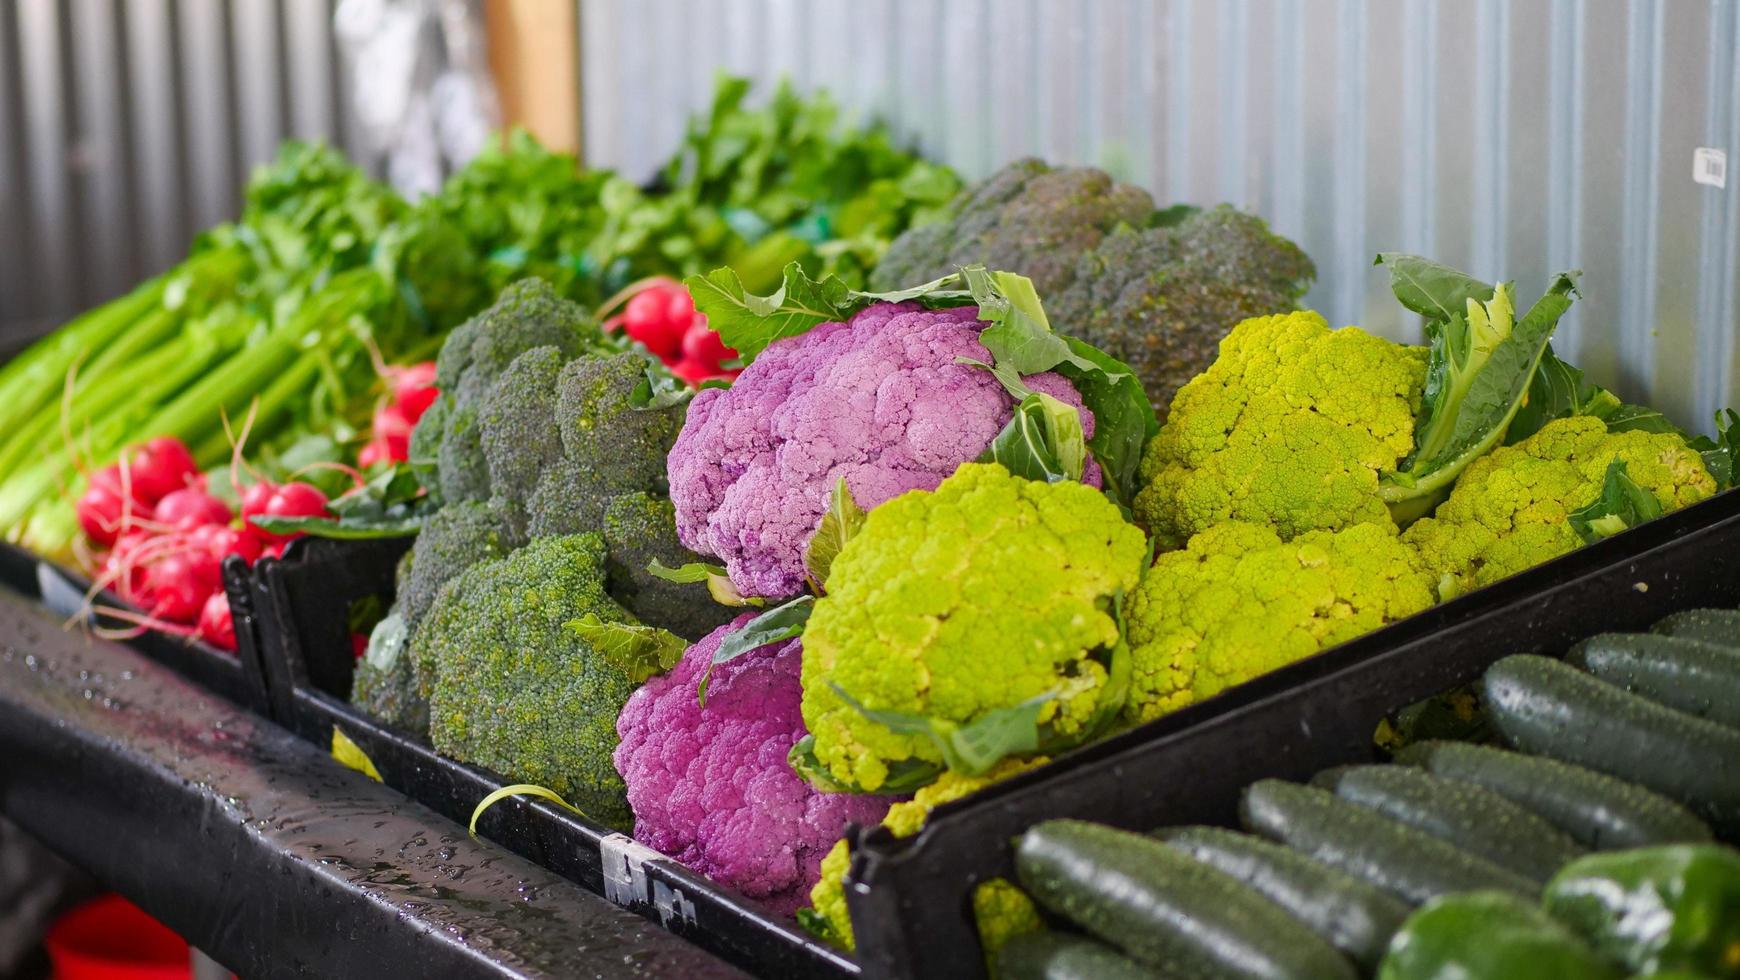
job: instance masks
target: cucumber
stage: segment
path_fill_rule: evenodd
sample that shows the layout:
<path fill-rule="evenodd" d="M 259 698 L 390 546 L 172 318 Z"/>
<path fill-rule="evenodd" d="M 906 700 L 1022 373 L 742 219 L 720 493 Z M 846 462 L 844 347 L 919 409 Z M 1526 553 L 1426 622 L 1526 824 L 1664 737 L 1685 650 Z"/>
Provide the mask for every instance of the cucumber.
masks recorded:
<path fill-rule="evenodd" d="M 1245 828 L 1282 843 L 1314 859 L 1365 880 L 1415 906 L 1446 893 L 1484 889 L 1508 890 L 1532 899 L 1539 894 L 1538 884 L 1426 833 L 1340 799 L 1325 790 L 1267 778 L 1248 786 L 1241 797 L 1240 816 Z"/>
<path fill-rule="evenodd" d="M 1568 866 L 1548 885 L 1543 904 L 1548 912 L 1590 940 L 1599 952 L 1639 973 L 1686 969 L 1714 978 L 1740 978 L 1740 853 L 1715 844 L 1669 846 L 1588 856 Z"/>
<path fill-rule="evenodd" d="M 1396 762 L 1416 766 L 1434 774 L 1480 785 L 1553 822 L 1581 845 L 1594 850 L 1612 850 L 1666 843 L 1710 841 L 1710 827 L 1680 804 L 1639 785 L 1553 759 L 1526 755 L 1493 747 L 1451 742 L 1425 742 L 1403 748 L 1396 756 Z"/>
<path fill-rule="evenodd" d="M 1367 765 L 1328 770 L 1312 781 L 1343 799 L 1425 832 L 1544 885 L 1563 865 L 1585 853 L 1570 837 L 1543 818 L 1482 787 L 1403 766 Z"/>
<path fill-rule="evenodd" d="M 1368 972 L 1377 967 L 1390 940 L 1411 911 L 1407 905 L 1369 883 L 1318 862 L 1274 842 L 1219 827 L 1197 826 L 1161 829 L 1154 834 L 1166 844 L 1241 881 L 1285 910 Z"/>
<path fill-rule="evenodd" d="M 1051 820 L 1032 827 L 1016 843 L 1015 863 L 1020 886 L 1041 906 L 1121 949 L 1129 957 L 1178 978 L 1330 978 L 1352 980 L 1357 974 L 1337 951 L 1277 906 L 1233 878 L 1149 837 L 1083 821 Z"/>
<path fill-rule="evenodd" d="M 1725 647 L 1683 637 L 1648 634 L 1600 634 L 1582 642 L 1567 654 L 1567 661 L 1601 679 L 1663 705 L 1731 727 L 1740 728 L 1740 648 Z"/>
<path fill-rule="evenodd" d="M 1433 901 L 1412 916 L 1397 935 L 1377 975 L 1377 980 L 1609 980 L 1620 975 L 1570 930 L 1544 913 L 1539 907 L 1505 892 L 1484 891 L 1451 895 Z"/>
<path fill-rule="evenodd" d="M 1497 730 L 1511 744 L 1522 751 L 1546 755 L 1636 782 L 1678 800 L 1707 821 L 1718 838 L 1740 839 L 1740 732 L 1659 705 L 1596 679 L 1558 660 L 1519 654 L 1496 662 L 1483 676 L 1484 702 Z"/>
<path fill-rule="evenodd" d="M 996 957 L 996 976 L 1001 980 L 1163 980 L 1162 974 L 1131 960 L 1099 942 L 1073 935 L 1045 931 L 1017 936 L 1008 941 Z"/>
<path fill-rule="evenodd" d="M 1653 632 L 1665 635 L 1703 641 L 1731 648 L 1740 648 L 1740 610 L 1711 608 L 1689 610 L 1669 615 L 1652 627 Z"/>

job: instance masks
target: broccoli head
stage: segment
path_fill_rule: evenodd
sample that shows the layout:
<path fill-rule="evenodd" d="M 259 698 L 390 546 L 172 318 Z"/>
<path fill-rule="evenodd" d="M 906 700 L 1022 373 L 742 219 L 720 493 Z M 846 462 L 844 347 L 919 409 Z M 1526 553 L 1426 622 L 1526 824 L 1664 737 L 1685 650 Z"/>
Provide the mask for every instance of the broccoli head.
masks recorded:
<path fill-rule="evenodd" d="M 562 456 L 562 441 L 556 421 L 556 382 L 568 361 L 557 347 L 545 346 L 523 352 L 501 374 L 495 384 L 482 393 L 477 412 L 480 449 L 488 472 L 489 484 L 496 498 L 511 505 L 509 509 L 519 518 L 523 509 L 523 489 L 534 485 L 547 467 Z"/>
<path fill-rule="evenodd" d="M 614 757 L 635 816 L 635 838 L 681 861 L 684 865 L 790 916 L 800 907 L 819 878 L 822 857 L 851 823 L 868 824 L 882 819 L 891 801 L 884 797 L 819 792 L 803 781 L 787 764 L 787 752 L 804 733 L 799 704 L 800 640 L 768 645 L 712 669 L 705 706 L 698 704 L 697 686 L 725 635 L 752 618 L 746 613 L 690 646 L 675 669 L 646 683 L 630 697 L 616 721 L 620 742 Z"/>
<path fill-rule="evenodd" d="M 1338 529 L 1361 523 L 1391 524 L 1389 509 L 1379 490 L 1380 473 L 1394 469 L 1413 449 L 1427 365 L 1427 349 L 1396 344 L 1352 327 L 1333 330 L 1313 311 L 1246 319 L 1227 335 L 1213 364 L 1181 389 L 1167 420 L 1144 454 L 1141 477 L 1144 487 L 1134 502 L 1135 517 L 1166 545 L 1175 548 L 1192 535 L 1231 519 L 1269 525 L 1284 539 L 1315 529 Z"/>
<path fill-rule="evenodd" d="M 562 795 L 589 817 L 612 827 L 626 828 L 632 820 L 623 783 L 611 760 L 618 743 L 615 718 L 637 686 L 629 671 L 596 650 L 567 624 L 593 613 L 603 622 L 634 622 L 605 590 L 605 547 L 596 533 L 538 539 L 503 558 L 481 561 L 447 584 L 411 638 L 411 652 L 429 704 L 429 737 L 436 750 L 452 758 L 490 768 L 514 781 L 543 785 Z"/>
<path fill-rule="evenodd" d="M 1123 700 L 1109 705 L 1107 659 L 1119 642 L 1115 597 L 1136 587 L 1144 559 L 1145 539 L 1102 494 L 1078 482 L 1045 483 L 1014 477 L 1000 465 L 971 463 L 930 491 L 911 491 L 873 509 L 833 563 L 825 596 L 817 600 L 804 634 L 803 716 L 812 737 L 814 764 L 829 782 L 867 792 L 917 784 L 951 763 L 934 738 L 897 729 L 871 715 L 895 713 L 927 722 L 933 732 L 952 732 L 995 713 L 1033 707 L 1037 741 L 1025 751 L 1072 745 L 1096 734 L 1102 720 L 1115 715 Z"/>
<path fill-rule="evenodd" d="M 782 597 L 798 593 L 805 584 L 804 553 L 839 479 L 844 479 L 855 501 L 866 510 L 909 490 L 933 488 L 961 464 L 979 457 L 1011 417 L 1016 402 L 991 373 L 958 360 L 990 361 L 978 335 L 984 326 L 976 307 L 930 310 L 913 303 L 869 305 L 846 322 L 822 324 L 802 334 L 775 341 L 748 366 L 729 389 L 704 389 L 696 395 L 667 462 L 680 539 L 693 551 L 722 559 L 735 589 L 745 596 Z M 1060 375 L 1048 372 L 1025 377 L 1026 384 L 1080 410 L 1085 436 L 1093 436 L 1093 420 L 1072 385 Z M 1091 460 L 1083 481 L 1099 486 L 1099 468 Z"/>
<path fill-rule="evenodd" d="M 1498 449 L 1468 465 L 1434 515 L 1410 526 L 1401 539 L 1418 550 L 1425 565 L 1434 571 L 1441 600 L 1496 581 L 1581 547 L 1583 540 L 1570 521 L 1571 514 L 1600 498 L 1610 465 L 1620 461 L 1629 480 L 1653 496 L 1663 511 L 1671 511 L 1711 496 L 1717 487 L 1699 455 L 1676 432 L 1610 431 L 1601 419 L 1584 415 L 1551 421 L 1520 443 Z"/>
<path fill-rule="evenodd" d="M 1262 219 L 1225 205 L 1189 215 L 1174 226 L 1117 230 L 1079 260 L 1072 284 L 1048 304 L 1056 321 L 1078 337 L 1132 366 L 1163 418 L 1177 391 L 1212 361 L 1218 344 L 1232 326 L 1248 318 L 1294 309 L 1314 278 L 1314 266 L 1298 245 L 1270 231 Z"/>
<path fill-rule="evenodd" d="M 951 771 L 915 793 L 912 799 L 890 806 L 882 824 L 897 838 L 916 836 L 936 806 L 972 795 L 988 785 L 1040 766 L 1048 760 L 1042 757 L 1027 760 L 1005 759 L 980 776 L 969 776 Z M 973 905 L 981 941 L 989 958 L 1012 937 L 1044 927 L 1036 908 L 1021 890 L 1003 878 L 986 880 L 975 890 Z M 856 947 L 845 898 L 844 879 L 851 863 L 848 842 L 838 839 L 821 863 L 819 879 L 810 892 L 810 907 L 803 916 L 806 926 L 820 938 L 849 951 Z"/>
<path fill-rule="evenodd" d="M 1310 259 L 1293 243 L 1269 231 L 1260 219 L 1224 205 L 1207 211 L 1156 212 L 1151 196 L 1094 168 L 1053 168 L 1035 159 L 1015 161 L 958 196 L 947 220 L 910 229 L 890 246 L 870 278 L 874 289 L 889 290 L 938 278 L 974 262 L 1019 273 L 1033 279 L 1054 324 L 1130 365 L 1163 415 L 1177 389 L 1214 359 L 1215 345 L 1232 325 L 1250 317 L 1295 309 L 1316 274 Z"/>
<path fill-rule="evenodd" d="M 401 565 L 396 594 L 396 610 L 402 615 L 407 628 L 416 629 L 443 586 L 476 563 L 504 556 L 524 542 L 512 532 L 510 523 L 501 508 L 485 502 L 465 501 L 446 505 L 428 518 L 413 544 L 407 565 Z"/>
<path fill-rule="evenodd" d="M 1161 554 L 1124 610 L 1133 666 L 1127 715 L 1131 721 L 1147 721 L 1433 605 L 1432 578 L 1387 523 L 1360 524 L 1338 531 L 1309 531 L 1285 542 L 1269 527 L 1239 522 L 1220 524 L 1191 537 L 1187 549 Z"/>

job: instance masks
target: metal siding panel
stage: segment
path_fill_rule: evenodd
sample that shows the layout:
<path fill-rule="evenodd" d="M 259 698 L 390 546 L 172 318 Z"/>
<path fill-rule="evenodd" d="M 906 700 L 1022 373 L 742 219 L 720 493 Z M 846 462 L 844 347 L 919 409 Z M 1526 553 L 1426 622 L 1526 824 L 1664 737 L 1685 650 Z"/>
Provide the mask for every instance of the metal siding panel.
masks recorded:
<path fill-rule="evenodd" d="M 1549 80 L 1547 88 L 1546 249 L 1547 267 L 1551 272 L 1581 267 L 1580 226 L 1582 211 L 1583 164 L 1577 145 L 1584 131 L 1584 7 L 1580 0 L 1553 0 L 1549 33 Z M 1581 303 L 1564 316 L 1553 341 L 1558 353 L 1575 361 L 1579 355 Z"/>
<path fill-rule="evenodd" d="M 289 135 L 299 139 L 331 138 L 336 130 L 334 65 L 329 39 L 332 30 L 329 12 L 323 0 L 290 0 L 283 7 L 282 27 L 285 51 L 286 87 L 289 106 Z"/>
<path fill-rule="evenodd" d="M 29 241 L 28 186 L 22 161 L 25 141 L 18 104 L 22 87 L 14 18 L 0 14 L 0 240 L 20 244 Z M 8 258 L 0 263 L 0 329 L 10 324 L 21 324 L 34 314 L 34 300 L 31 277 L 25 264 L 30 251 L 15 245 L 8 249 Z M 10 345 L 15 338 L 0 336 L 0 345 Z"/>
<path fill-rule="evenodd" d="M 127 0 L 125 30 L 130 51 L 127 59 L 133 156 L 136 168 L 133 185 L 137 198 L 141 240 L 144 244 L 146 265 L 153 270 L 170 267 L 184 253 L 193 231 L 184 201 L 181 174 L 185 155 L 180 136 L 181 114 L 177 98 L 176 45 L 172 20 L 174 6 L 167 0 Z"/>
<path fill-rule="evenodd" d="M 1627 82 L 1623 144 L 1625 158 L 1620 227 L 1624 276 L 1621 285 L 1618 380 L 1621 393 L 1632 397 L 1646 391 L 1654 375 L 1658 256 L 1659 252 L 1659 220 L 1653 205 L 1660 193 L 1660 118 L 1662 66 L 1660 52 L 1664 11 L 1659 0 L 1631 0 L 1628 9 L 1626 58 Z"/>
<path fill-rule="evenodd" d="M 1698 373 L 1698 303 L 1700 274 L 1702 189 L 1691 177 L 1692 150 L 1703 142 L 1710 106 L 1706 39 L 1714 27 L 1707 4 L 1669 3 L 1659 8 L 1655 53 L 1658 74 L 1654 108 L 1655 185 L 1651 197 L 1642 204 L 1653 216 L 1654 293 L 1650 298 L 1651 330 L 1646 342 L 1651 349 L 1651 361 L 1642 382 L 1656 404 L 1672 418 L 1701 423 L 1707 414 L 1699 410 Z"/>
<path fill-rule="evenodd" d="M 1580 366 L 1593 377 L 1615 382 L 1620 380 L 1618 336 L 1621 319 L 1621 288 L 1629 270 L 1621 253 L 1620 223 L 1626 155 L 1621 135 L 1625 131 L 1627 82 L 1625 0 L 1589 0 L 1586 5 L 1583 55 L 1586 65 L 1584 126 L 1577 136 L 1585 181 L 1579 225 L 1581 250 L 1578 265 L 1584 270 L 1581 325 L 1573 355 Z"/>
<path fill-rule="evenodd" d="M 37 311 L 70 309 L 77 305 L 76 271 L 79 260 L 70 219 L 75 205 L 69 162 L 68 76 L 65 60 L 65 41 L 60 5 L 53 0 L 17 0 L 18 30 L 23 97 L 23 131 L 26 142 L 30 192 L 26 200 L 31 214 L 32 234 L 27 252 L 33 282 L 40 298 Z"/>
<path fill-rule="evenodd" d="M 78 305 L 89 306 L 124 293 L 142 272 L 133 260 L 130 197 L 127 186 L 129 167 L 122 81 L 116 66 L 122 64 L 115 4 L 110 0 L 76 0 L 66 8 L 70 13 L 74 91 L 67 94 L 76 101 L 77 126 L 70 142 L 79 203 L 76 230 L 85 252 L 78 281 Z"/>
<path fill-rule="evenodd" d="M 230 0 L 233 22 L 234 107 L 237 132 L 234 138 L 242 165 L 240 173 L 244 176 L 253 165 L 270 160 L 286 131 L 284 79 L 280 72 L 281 31 L 277 0 Z"/>
<path fill-rule="evenodd" d="M 181 0 L 179 25 L 181 52 L 178 60 L 183 76 L 182 96 L 186 127 L 187 150 L 182 177 L 189 196 L 195 227 L 206 228 L 231 215 L 237 195 L 237 179 L 231 142 L 234 118 L 231 105 L 227 12 L 224 0 Z"/>

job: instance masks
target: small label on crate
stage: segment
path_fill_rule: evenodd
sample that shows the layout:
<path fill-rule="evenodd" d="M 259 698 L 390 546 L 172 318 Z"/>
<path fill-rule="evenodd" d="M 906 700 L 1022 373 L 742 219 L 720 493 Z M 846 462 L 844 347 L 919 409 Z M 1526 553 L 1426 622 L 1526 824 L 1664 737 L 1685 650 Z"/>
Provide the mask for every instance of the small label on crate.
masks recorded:
<path fill-rule="evenodd" d="M 1725 189 L 1726 177 L 1726 154 L 1724 150 L 1710 147 L 1699 147 L 1694 150 L 1693 169 L 1693 179 L 1697 183 Z"/>
<path fill-rule="evenodd" d="M 600 841 L 600 853 L 605 897 L 614 903 L 627 907 L 650 904 L 657 913 L 661 924 L 668 927 L 673 919 L 689 924 L 696 922 L 694 903 L 680 891 L 663 882 L 649 879 L 646 870 L 646 863 L 663 859 L 663 855 L 623 834 L 611 834 Z"/>

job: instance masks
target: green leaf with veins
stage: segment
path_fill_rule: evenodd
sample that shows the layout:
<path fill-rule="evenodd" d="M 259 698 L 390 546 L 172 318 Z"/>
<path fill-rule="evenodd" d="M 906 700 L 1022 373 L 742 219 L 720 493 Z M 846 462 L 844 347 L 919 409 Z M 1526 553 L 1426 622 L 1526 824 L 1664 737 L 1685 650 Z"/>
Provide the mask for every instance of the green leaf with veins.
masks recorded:
<path fill-rule="evenodd" d="M 639 684 L 676 666 L 688 646 L 687 641 L 667 630 L 637 623 L 603 621 L 594 613 L 587 613 L 583 618 L 565 623 L 567 629 L 591 645 L 594 651 L 624 672 L 634 684 Z"/>
<path fill-rule="evenodd" d="M 1494 298 L 1495 287 L 1456 270 L 1420 256 L 1386 251 L 1375 256 L 1374 265 L 1383 265 L 1388 269 L 1393 293 L 1404 307 L 1425 317 L 1430 321 L 1443 322 L 1465 312 L 1470 301 L 1483 304 Z"/>
<path fill-rule="evenodd" d="M 1055 482 L 1080 479 L 1086 460 L 1086 447 L 1077 410 L 1046 394 L 1033 391 L 1018 403 L 1009 421 L 980 456 L 978 461 L 999 463 L 1013 475 L 1042 482 Z"/>
<path fill-rule="evenodd" d="M 814 596 L 802 595 L 779 606 L 766 610 L 723 638 L 699 681 L 697 694 L 699 702 L 704 708 L 712 668 L 734 660 L 766 645 L 783 642 L 802 635 L 813 608 Z"/>
<path fill-rule="evenodd" d="M 725 568 L 719 565 L 697 562 L 687 563 L 674 569 L 653 558 L 646 569 L 657 578 L 677 584 L 705 583 L 712 598 L 722 605 L 733 607 L 753 606 L 758 607 L 764 605 L 764 599 L 741 596 L 730 581 Z"/>
<path fill-rule="evenodd" d="M 837 480 L 830 497 L 829 506 L 807 547 L 804 559 L 809 578 L 816 591 L 824 591 L 833 563 L 845 546 L 862 527 L 866 514 L 856 503 L 845 480 L 843 476 Z"/>
<path fill-rule="evenodd" d="M 1568 514 L 1568 522 L 1587 545 L 1662 515 L 1662 507 L 1653 494 L 1630 479 L 1625 461 L 1616 459 L 1608 465 L 1600 493 L 1594 501 Z"/>
<path fill-rule="evenodd" d="M 1610 421 L 1614 414 L 1635 406 L 1624 406 L 1613 393 L 1586 380 L 1582 370 L 1558 358 L 1549 343 L 1543 353 L 1523 405 L 1519 408 L 1506 433 L 1505 445 L 1513 445 L 1534 434 L 1548 422 L 1558 419 L 1579 416 L 1591 416 Z"/>
<path fill-rule="evenodd" d="M 788 754 L 787 764 L 801 778 L 817 789 L 826 792 L 865 793 L 864 788 L 839 779 L 814 756 L 815 739 L 813 735 L 807 734 L 794 744 Z M 905 759 L 890 764 L 884 782 L 873 792 L 883 795 L 899 796 L 908 795 L 935 781 L 944 768 L 933 762 L 915 759 Z"/>
<path fill-rule="evenodd" d="M 963 268 L 962 274 L 979 309 L 979 318 L 990 323 L 980 334 L 980 341 L 991 354 L 996 365 L 1009 368 L 1022 376 L 1053 370 L 1066 363 L 1086 371 L 1100 370 L 1100 366 L 1075 354 L 1063 337 L 1053 331 L 1031 279 L 1008 272 L 989 272 L 982 264 Z"/>

